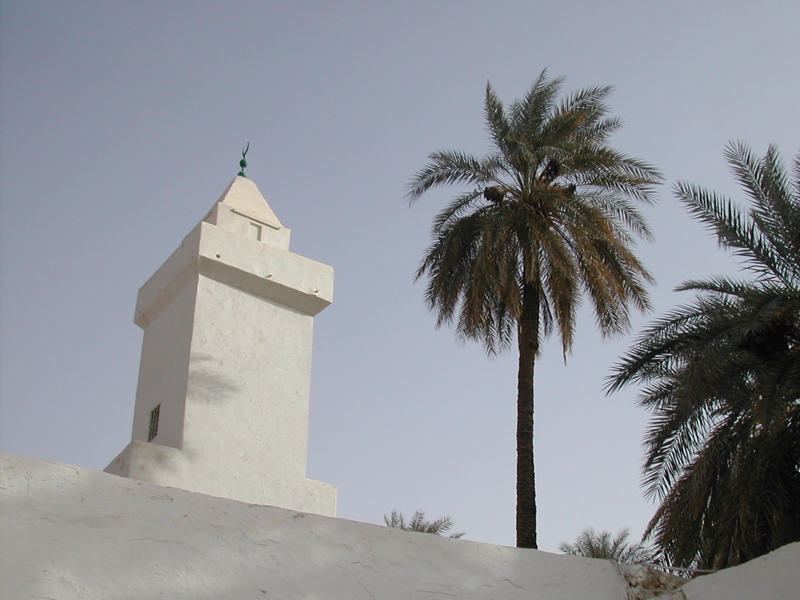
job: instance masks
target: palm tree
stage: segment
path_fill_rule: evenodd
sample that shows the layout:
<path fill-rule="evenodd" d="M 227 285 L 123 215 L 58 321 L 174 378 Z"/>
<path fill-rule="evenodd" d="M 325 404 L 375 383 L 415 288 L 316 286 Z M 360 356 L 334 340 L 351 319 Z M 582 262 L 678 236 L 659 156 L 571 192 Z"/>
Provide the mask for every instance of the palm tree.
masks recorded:
<path fill-rule="evenodd" d="M 715 233 L 721 245 L 730 249 L 743 260 L 743 271 L 750 279 L 719 277 L 683 283 L 677 290 L 696 292 L 694 301 L 672 311 L 646 329 L 616 367 L 608 385 L 610 392 L 632 382 L 645 385 L 638 402 L 655 413 L 646 437 L 647 452 L 643 475 L 648 495 L 662 501 L 648 528 L 666 562 L 678 566 L 718 569 L 742 563 L 792 541 L 800 540 L 800 154 L 795 160 L 795 181 L 791 184 L 774 146 L 760 159 L 756 159 L 746 145 L 730 143 L 724 153 L 751 204 L 749 211 L 704 189 L 682 183 L 675 186 L 676 193 L 694 215 Z"/>
<path fill-rule="evenodd" d="M 607 117 L 610 86 L 584 89 L 557 102 L 563 78 L 549 79 L 543 71 L 525 97 L 505 108 L 488 83 L 485 96 L 485 117 L 494 151 L 481 159 L 455 150 L 431 153 L 429 163 L 410 182 L 407 198 L 411 204 L 432 187 L 457 184 L 469 187 L 438 214 L 432 226 L 433 243 L 427 250 L 415 278 L 428 278 L 425 296 L 429 308 L 437 314 L 437 326 L 455 322 L 459 337 L 481 341 L 490 355 L 510 347 L 516 337 L 519 359 L 517 397 L 517 546 L 537 548 L 535 481 L 533 448 L 534 368 L 542 340 L 557 328 L 565 358 L 573 342 L 576 312 L 584 292 L 592 301 L 600 331 L 607 336 L 625 331 L 629 325 L 629 304 L 643 311 L 650 307 L 646 287 L 652 278 L 631 250 L 634 236 L 650 238 L 648 227 L 632 201 L 651 202 L 654 186 L 662 178 L 652 166 L 613 150 L 606 144 L 610 134 L 621 126 L 620 119 Z"/>
<path fill-rule="evenodd" d="M 591 528 L 585 528 L 573 544 L 563 543 L 559 544 L 559 550 L 566 554 L 586 557 L 612 560 L 622 564 L 631 564 L 652 561 L 653 553 L 641 543 L 635 544 L 626 542 L 631 532 L 625 528 L 612 538 L 612 534 L 607 531 L 596 532 Z"/>
<path fill-rule="evenodd" d="M 401 529 L 407 531 L 414 531 L 418 532 L 429 533 L 440 536 L 448 532 L 455 524 L 449 515 L 433 521 L 426 521 L 424 511 L 416 510 L 410 521 L 406 522 L 403 514 L 397 511 L 392 511 L 391 516 L 384 515 L 384 519 L 385 523 L 388 527 Z M 450 533 L 447 537 L 454 538 L 459 538 L 465 535 L 465 532 Z"/>

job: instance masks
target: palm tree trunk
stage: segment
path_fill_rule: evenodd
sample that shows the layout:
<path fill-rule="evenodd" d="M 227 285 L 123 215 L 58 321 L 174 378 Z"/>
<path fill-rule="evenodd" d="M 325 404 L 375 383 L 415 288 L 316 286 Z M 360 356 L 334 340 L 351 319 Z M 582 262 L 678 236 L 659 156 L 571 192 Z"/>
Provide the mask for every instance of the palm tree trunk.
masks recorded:
<path fill-rule="evenodd" d="M 519 353 L 517 415 L 517 506 L 516 517 L 517 547 L 537 548 L 537 524 L 533 436 L 534 438 L 534 367 L 539 347 L 539 296 L 537 287 L 532 284 L 525 284 L 523 288 L 522 316 L 520 320 L 518 338 Z"/>

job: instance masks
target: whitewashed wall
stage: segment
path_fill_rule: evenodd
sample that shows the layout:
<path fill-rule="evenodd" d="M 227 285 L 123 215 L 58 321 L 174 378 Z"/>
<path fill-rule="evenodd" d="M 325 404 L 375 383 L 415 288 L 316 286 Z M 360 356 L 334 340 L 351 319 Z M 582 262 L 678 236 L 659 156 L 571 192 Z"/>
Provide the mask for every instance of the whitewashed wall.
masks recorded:
<path fill-rule="evenodd" d="M 271 599 L 532 600 L 626 600 L 626 583 L 614 563 L 446 538 L 222 499 L 43 460 L 0 455 L 0 599 L 13 600 L 27 598 L 69 600 L 104 599 Z M 672 597 L 692 600 L 794 600 L 800 597 L 800 544 L 793 544 L 751 563 L 693 581 Z"/>
<path fill-rule="evenodd" d="M 623 600 L 625 582 L 612 563 L 438 537 L 270 507 L 247 504 L 46 461 L 2 455 L 2 599 L 43 598 L 63 600 L 110 599 L 271 599 L 374 599 L 447 600 L 457 599 Z"/>

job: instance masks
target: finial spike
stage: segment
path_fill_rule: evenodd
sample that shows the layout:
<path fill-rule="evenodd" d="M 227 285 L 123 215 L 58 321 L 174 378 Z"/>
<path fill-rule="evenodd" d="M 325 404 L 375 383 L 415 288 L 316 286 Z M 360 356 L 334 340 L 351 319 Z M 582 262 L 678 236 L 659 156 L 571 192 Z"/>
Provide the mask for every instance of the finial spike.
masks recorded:
<path fill-rule="evenodd" d="M 249 149 L 249 143 L 248 141 L 242 151 L 242 158 L 239 163 L 241 169 L 237 176 L 247 177 L 245 171 L 247 164 L 246 155 Z"/>

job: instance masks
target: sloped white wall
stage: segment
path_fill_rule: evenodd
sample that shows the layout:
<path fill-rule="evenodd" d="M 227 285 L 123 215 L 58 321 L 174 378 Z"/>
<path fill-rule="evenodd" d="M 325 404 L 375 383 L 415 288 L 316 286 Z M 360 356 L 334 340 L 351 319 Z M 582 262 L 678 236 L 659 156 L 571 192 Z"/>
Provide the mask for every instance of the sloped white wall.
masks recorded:
<path fill-rule="evenodd" d="M 624 600 L 625 584 L 613 563 L 445 538 L 223 499 L 47 461 L 1 455 L 2 543 L 0 596 L 5 600 L 28 598 L 144 600 L 149 598 L 251 600 L 347 599 L 466 600 Z"/>
<path fill-rule="evenodd" d="M 48 461 L 0 454 L 0 600 L 39 599 L 80 600 L 209 599 L 244 600 L 359 599 L 454 600 L 626 600 L 629 590 L 614 563 L 438 537 L 271 507 L 248 504 L 152 484 Z M 662 600 L 800 600 L 800 543 L 795 543 L 741 566 L 696 579 Z"/>
<path fill-rule="evenodd" d="M 676 594 L 664 600 L 800 600 L 800 541 L 783 547 L 769 554 L 740 565 L 717 573 L 696 578 L 683 586 Z"/>

